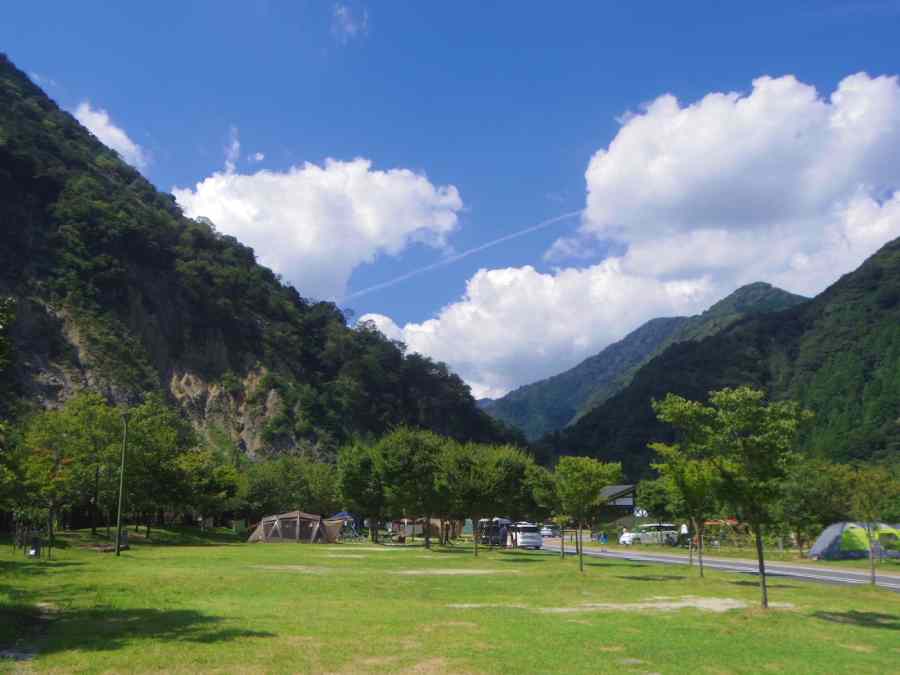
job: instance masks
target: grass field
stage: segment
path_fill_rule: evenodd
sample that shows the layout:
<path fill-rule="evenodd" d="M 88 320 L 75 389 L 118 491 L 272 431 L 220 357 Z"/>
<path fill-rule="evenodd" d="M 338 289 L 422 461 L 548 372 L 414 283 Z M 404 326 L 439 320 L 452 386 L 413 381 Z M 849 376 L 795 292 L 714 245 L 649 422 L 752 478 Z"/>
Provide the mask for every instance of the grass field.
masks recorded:
<path fill-rule="evenodd" d="M 900 671 L 900 594 L 861 586 L 847 588 L 773 579 L 769 598 L 782 607 L 765 612 L 757 609 L 758 589 L 752 577 L 712 572 L 702 581 L 685 569 L 608 560 L 586 560 L 586 574 L 579 575 L 575 558 L 562 562 L 557 556 L 511 551 L 485 552 L 476 560 L 463 548 L 377 547 L 368 544 L 318 545 L 229 543 L 228 536 L 184 538 L 163 532 L 167 544 L 137 544 L 120 558 L 81 547 L 85 536 L 72 537 L 51 563 L 27 561 L 6 546 L 0 549 L 0 648 L 35 653 L 29 661 L 0 660 L 0 672 L 315 672 L 498 673 L 515 672 L 754 673 L 887 673 Z"/>

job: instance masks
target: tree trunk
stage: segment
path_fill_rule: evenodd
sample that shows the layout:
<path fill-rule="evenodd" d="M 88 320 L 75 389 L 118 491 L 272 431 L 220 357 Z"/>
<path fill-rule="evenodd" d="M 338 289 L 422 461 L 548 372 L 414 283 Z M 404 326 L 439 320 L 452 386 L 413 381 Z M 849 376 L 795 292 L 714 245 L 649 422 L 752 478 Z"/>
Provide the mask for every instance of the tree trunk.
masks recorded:
<path fill-rule="evenodd" d="M 583 523 L 579 520 L 578 529 L 576 536 L 576 540 L 578 545 L 579 565 L 580 572 L 583 573 L 584 571 L 583 558 L 583 546 L 582 533 Z"/>
<path fill-rule="evenodd" d="M 689 541 L 689 566 L 693 567 L 693 545 L 694 533 L 698 533 L 697 522 L 695 518 L 690 518 L 691 522 L 692 528 L 693 533 L 690 532 L 688 533 Z"/>
<path fill-rule="evenodd" d="M 97 531 L 96 526 L 99 497 L 99 463 L 95 469 L 93 497 L 91 507 L 91 518 L 90 523 L 92 536 L 97 536 Z"/>
<path fill-rule="evenodd" d="M 146 517 L 146 526 L 145 537 L 147 541 L 150 541 L 151 518 L 148 514 Z"/>
<path fill-rule="evenodd" d="M 376 519 L 370 516 L 369 520 L 370 522 L 370 541 L 373 543 L 377 543 L 377 524 L 378 524 Z"/>
<path fill-rule="evenodd" d="M 424 536 L 425 546 L 426 550 L 431 548 L 430 532 L 431 523 L 431 516 L 427 515 L 425 519 Z"/>
<path fill-rule="evenodd" d="M 869 543 L 870 573 L 870 584 L 874 586 L 876 582 L 875 545 L 875 536 L 876 530 L 874 526 L 871 530 L 867 526 L 867 532 Z"/>
<path fill-rule="evenodd" d="M 698 529 L 698 558 L 700 577 L 704 577 L 703 557 L 704 543 L 704 534 L 705 528 L 700 528 L 702 529 Z"/>
<path fill-rule="evenodd" d="M 473 526 L 473 540 L 474 556 L 477 557 L 478 555 L 478 541 L 479 535 L 478 522 L 478 518 L 477 514 L 472 516 Z"/>
<path fill-rule="evenodd" d="M 764 609 L 768 609 L 768 601 L 766 579 L 763 546 L 761 524 L 755 523 L 753 527 L 755 538 L 758 561 L 758 566 L 760 579 L 761 601 L 761 605 Z"/>
<path fill-rule="evenodd" d="M 565 532 L 564 527 L 560 527 L 560 544 L 561 560 L 565 559 L 566 552 L 565 545 Z"/>
<path fill-rule="evenodd" d="M 52 561 L 52 552 L 55 544 L 54 523 L 54 507 L 51 507 L 48 511 L 48 559 Z"/>

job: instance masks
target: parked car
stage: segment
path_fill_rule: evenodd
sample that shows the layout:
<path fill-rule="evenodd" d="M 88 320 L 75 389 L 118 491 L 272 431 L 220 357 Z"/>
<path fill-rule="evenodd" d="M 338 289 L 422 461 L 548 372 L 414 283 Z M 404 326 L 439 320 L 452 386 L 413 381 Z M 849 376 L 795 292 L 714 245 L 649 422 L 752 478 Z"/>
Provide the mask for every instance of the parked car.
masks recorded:
<path fill-rule="evenodd" d="M 534 524 L 526 522 L 520 522 L 510 526 L 507 543 L 507 547 L 512 547 L 517 545 L 518 548 L 526 548 L 541 549 L 543 546 L 543 538 L 538 527 Z"/>
<path fill-rule="evenodd" d="M 540 533 L 543 538 L 553 537 L 551 538 L 559 537 L 560 531 L 558 527 L 553 525 L 545 525 L 540 529 Z"/>
<path fill-rule="evenodd" d="M 623 545 L 652 544 L 667 544 L 674 545 L 678 539 L 678 529 L 676 525 L 668 523 L 662 524 L 647 524 L 638 526 L 636 530 L 623 533 L 619 538 L 619 543 Z"/>

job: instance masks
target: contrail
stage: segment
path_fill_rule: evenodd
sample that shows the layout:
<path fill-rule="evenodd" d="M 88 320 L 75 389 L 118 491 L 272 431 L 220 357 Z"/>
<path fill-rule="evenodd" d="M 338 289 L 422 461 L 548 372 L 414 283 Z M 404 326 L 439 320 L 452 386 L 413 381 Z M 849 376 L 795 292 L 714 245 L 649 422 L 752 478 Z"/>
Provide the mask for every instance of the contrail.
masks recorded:
<path fill-rule="evenodd" d="M 504 236 L 443 259 L 439 261 L 417 269 L 392 279 L 355 292 L 345 296 L 344 300 L 353 299 L 380 290 L 388 288 L 433 270 L 443 267 L 500 244 L 539 230 L 561 221 L 581 214 L 584 210 L 577 210 L 554 217 L 519 231 Z"/>

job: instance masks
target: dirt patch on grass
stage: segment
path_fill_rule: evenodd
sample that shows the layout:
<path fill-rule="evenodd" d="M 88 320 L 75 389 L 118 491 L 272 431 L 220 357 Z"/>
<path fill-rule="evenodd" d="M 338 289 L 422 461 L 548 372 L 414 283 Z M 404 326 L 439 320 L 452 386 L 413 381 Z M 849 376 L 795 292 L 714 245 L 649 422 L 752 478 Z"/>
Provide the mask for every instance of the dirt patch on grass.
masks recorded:
<path fill-rule="evenodd" d="M 480 626 L 475 622 L 463 621 L 446 621 L 432 624 L 425 628 L 425 632 L 433 632 L 448 629 L 476 629 Z"/>
<path fill-rule="evenodd" d="M 329 558 L 346 559 L 353 559 L 362 560 L 367 558 L 368 556 L 363 555 L 351 554 L 329 553 L 325 556 Z"/>
<path fill-rule="evenodd" d="M 447 659 L 440 657 L 433 657 L 420 662 L 399 672 L 409 675 L 430 675 L 438 673 L 457 673 L 464 672 L 455 667 L 451 667 Z"/>
<path fill-rule="evenodd" d="M 393 574 L 413 576 L 468 576 L 487 575 L 502 574 L 506 575 L 519 573 L 515 570 L 492 570 L 478 569 L 456 568 L 439 568 L 437 569 L 420 569 L 404 570 L 393 572 Z"/>
<path fill-rule="evenodd" d="M 449 604 L 448 608 L 465 609 L 501 608 L 528 609 L 539 613 L 556 614 L 564 614 L 606 611 L 631 612 L 658 611 L 672 611 L 686 609 L 696 609 L 716 613 L 722 613 L 738 609 L 746 609 L 749 605 L 745 601 L 729 598 L 714 598 L 688 596 L 680 598 L 653 599 L 632 603 L 588 603 L 567 607 L 530 607 L 526 605 L 512 604 Z M 780 608 L 794 608 L 788 603 L 781 603 Z M 769 607 L 775 607 L 774 603 Z"/>
<path fill-rule="evenodd" d="M 602 611 L 640 612 L 647 611 L 671 611 L 685 609 L 696 609 L 716 613 L 722 613 L 737 609 L 746 609 L 749 604 L 740 600 L 729 598 L 715 598 L 693 597 L 688 596 L 678 599 L 655 600 L 632 603 L 586 603 L 572 607 L 549 607 L 536 609 L 542 613 L 572 613 Z"/>
<path fill-rule="evenodd" d="M 290 572 L 308 574 L 323 574 L 331 571 L 330 568 L 301 565 L 253 565 L 252 568 L 273 571 Z"/>
<path fill-rule="evenodd" d="M 841 647 L 858 653 L 872 653 L 876 650 L 873 647 L 864 645 L 856 644 L 840 644 Z"/>

